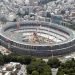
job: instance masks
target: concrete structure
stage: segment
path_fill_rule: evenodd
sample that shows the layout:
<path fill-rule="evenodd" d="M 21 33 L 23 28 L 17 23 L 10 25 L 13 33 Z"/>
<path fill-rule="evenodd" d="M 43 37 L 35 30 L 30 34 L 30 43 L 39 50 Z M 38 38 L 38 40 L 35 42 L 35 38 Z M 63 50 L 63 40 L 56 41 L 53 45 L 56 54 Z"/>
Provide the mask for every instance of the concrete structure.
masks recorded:
<path fill-rule="evenodd" d="M 74 31 L 64 27 L 60 25 L 58 25 L 52 24 L 48 22 L 32 21 L 25 21 L 23 22 L 18 22 L 20 23 L 15 22 L 9 23 L 2 28 L 0 34 L 0 41 L 1 45 L 2 45 L 12 51 L 16 53 L 29 55 L 38 56 L 46 56 L 57 55 L 61 55 L 71 52 L 75 50 L 75 33 Z M 38 36 L 43 37 L 42 39 L 45 40 L 45 41 L 33 43 L 34 42 L 27 41 L 30 37 L 33 31 L 34 32 L 37 31 Z"/>

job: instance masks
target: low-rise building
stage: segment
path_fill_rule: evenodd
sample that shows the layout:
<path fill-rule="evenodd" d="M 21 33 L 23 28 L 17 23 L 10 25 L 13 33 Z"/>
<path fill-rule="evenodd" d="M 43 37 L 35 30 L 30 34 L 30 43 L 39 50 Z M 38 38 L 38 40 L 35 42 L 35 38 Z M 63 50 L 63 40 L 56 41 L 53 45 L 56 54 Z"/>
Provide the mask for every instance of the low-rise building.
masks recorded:
<path fill-rule="evenodd" d="M 0 75 L 2 74 L 3 75 L 17 75 L 17 74 L 21 68 L 21 64 L 16 62 L 11 62 L 9 63 L 4 65 L 0 73 Z"/>

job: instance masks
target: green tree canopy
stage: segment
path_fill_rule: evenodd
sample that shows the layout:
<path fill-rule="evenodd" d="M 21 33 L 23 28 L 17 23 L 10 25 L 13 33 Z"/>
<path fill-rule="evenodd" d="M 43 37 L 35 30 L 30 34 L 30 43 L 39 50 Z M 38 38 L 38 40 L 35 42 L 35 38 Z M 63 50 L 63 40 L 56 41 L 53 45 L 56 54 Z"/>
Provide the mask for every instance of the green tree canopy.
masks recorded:
<path fill-rule="evenodd" d="M 55 68 L 59 67 L 61 62 L 59 61 L 60 60 L 55 57 L 51 58 L 50 57 L 47 63 L 50 67 Z"/>
<path fill-rule="evenodd" d="M 31 75 L 39 75 L 39 72 L 37 71 L 33 71 Z"/>
<path fill-rule="evenodd" d="M 2 54 L 0 52 L 0 65 L 3 65 L 4 63 L 4 59 Z"/>

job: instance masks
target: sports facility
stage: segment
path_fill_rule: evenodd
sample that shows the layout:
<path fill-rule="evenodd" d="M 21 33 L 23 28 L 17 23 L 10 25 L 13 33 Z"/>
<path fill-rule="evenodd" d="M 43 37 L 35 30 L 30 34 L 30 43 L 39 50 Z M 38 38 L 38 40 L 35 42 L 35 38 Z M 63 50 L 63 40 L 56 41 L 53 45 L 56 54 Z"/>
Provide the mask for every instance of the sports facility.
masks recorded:
<path fill-rule="evenodd" d="M 54 55 L 54 56 L 66 54 L 74 51 L 75 50 L 74 46 L 75 48 L 75 32 L 72 30 L 68 28 L 64 27 L 60 25 L 55 24 L 47 22 L 37 21 L 30 21 L 26 20 L 28 21 L 18 22 L 12 22 L 8 23 L 4 26 L 2 28 L 0 34 L 0 41 L 1 45 L 7 48 L 13 52 L 21 54 L 36 56 L 49 56 Z"/>

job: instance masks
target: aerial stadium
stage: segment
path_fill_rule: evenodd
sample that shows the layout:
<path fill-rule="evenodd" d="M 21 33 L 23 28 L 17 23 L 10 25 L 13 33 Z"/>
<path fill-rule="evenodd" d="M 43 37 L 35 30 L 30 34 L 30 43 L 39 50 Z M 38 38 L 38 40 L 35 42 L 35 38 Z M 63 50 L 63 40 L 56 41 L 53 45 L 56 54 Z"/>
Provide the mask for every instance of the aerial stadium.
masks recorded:
<path fill-rule="evenodd" d="M 8 23 L 4 26 L 2 28 L 0 32 L 0 41 L 1 45 L 7 48 L 13 52 L 21 54 L 36 56 L 49 56 L 54 55 L 54 56 L 66 54 L 71 52 L 75 51 L 74 46 L 75 48 L 75 32 L 72 30 L 68 28 L 64 27 L 60 25 L 54 24 L 49 22 L 39 21 L 25 21 L 21 22 L 12 22 Z"/>

